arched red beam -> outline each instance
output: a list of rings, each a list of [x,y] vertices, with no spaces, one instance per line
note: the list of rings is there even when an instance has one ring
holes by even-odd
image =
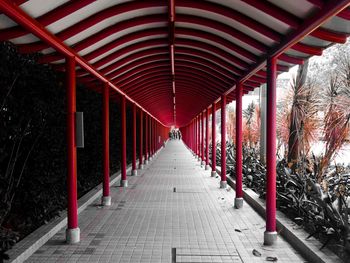
[[[155,36],[160,35],[166,35],[167,33],[166,28],[152,28],[138,31],[125,35],[106,44],[84,55],[84,59],[90,60],[99,56],[117,47],[133,41],[147,37]],[[76,44],[72,48],[77,52],[78,52],[104,39],[113,34],[113,31],[119,31],[120,25],[116,24],[103,30],[98,33],[91,36],[83,40]],[[44,63],[48,63],[56,61],[63,57],[58,53],[52,53],[41,57],[39,62]],[[145,20],[145,16],[140,18],[135,18],[135,20]],[[155,16],[149,16],[154,20]]]
[[[203,72],[197,69],[192,68],[185,66],[181,66],[181,68],[177,67],[175,73],[176,71],[175,79],[176,77],[185,75],[190,78],[197,78],[201,81],[207,81],[207,83],[211,83],[218,87],[222,87],[224,91],[225,89],[229,84],[224,85],[220,80],[219,80],[207,75]],[[141,85],[142,87],[142,83],[147,81],[153,78],[162,76],[166,75],[167,70],[166,68],[164,72],[158,72],[157,74],[153,74],[149,76],[145,77],[141,80],[135,81],[131,83],[129,83],[125,86],[123,88],[124,91],[130,92],[132,87],[136,87],[137,85]],[[171,77],[170,74],[169,77]]]
[[[209,82],[222,87],[225,87],[230,84],[226,83],[226,86],[225,83],[221,80],[219,79],[214,76],[213,77],[208,75],[209,74],[198,69],[189,67],[186,65],[182,65],[181,63],[180,67],[176,67],[175,72],[175,78],[179,75],[186,73],[186,74],[191,73],[193,78],[197,78],[203,80],[205,80]],[[125,86],[124,85],[123,90],[129,90],[126,87],[131,87],[140,83],[142,86],[142,83],[153,77],[167,75],[170,77],[170,72],[169,68],[165,67],[162,71],[158,71],[157,73],[153,73],[143,77],[141,80],[137,80],[132,82],[130,82]],[[191,75],[188,76],[191,77]]]
[[[231,50],[248,59],[253,62],[258,62],[258,57],[249,51],[243,49],[239,50],[237,49],[235,44],[215,34],[205,31],[187,28],[180,27],[176,29],[177,34],[182,35],[189,35],[194,36],[201,39],[206,39],[219,44]],[[303,64],[303,59],[294,57],[285,54],[279,56],[280,60],[290,63],[297,64]],[[247,63],[238,57],[234,56],[236,59],[235,63],[240,66],[246,68],[247,66],[241,63],[243,62]],[[214,21],[211,27],[217,30],[221,29],[220,23]],[[266,52],[267,47],[265,47],[258,51]],[[190,20],[196,20],[196,17],[194,17]]]
[[[171,82],[168,81],[170,80],[165,80],[157,79],[149,84],[141,87],[138,89],[129,94],[134,97],[140,96],[140,97],[144,96],[144,92],[146,94],[151,90],[155,88],[163,88],[169,87],[169,91],[171,92],[172,91],[172,87]],[[186,86],[198,90],[202,92],[202,95],[211,96],[217,96],[217,94],[213,92],[212,91],[211,93],[209,89],[204,89],[203,87],[203,83],[196,80],[189,80],[187,79],[186,81],[182,80],[177,80],[176,83],[176,87]]]
[[[221,84],[217,83],[213,83],[213,80],[203,78],[202,76],[198,76],[198,73],[195,73],[181,72],[181,75],[178,74],[176,77],[175,84],[176,86],[176,82],[185,79],[192,77],[192,79],[187,81],[193,83],[197,83],[202,85],[203,86],[201,87],[206,86],[206,92],[216,94],[219,92],[223,92],[225,90],[225,86]],[[169,86],[170,91],[172,91],[172,87],[171,76],[160,73],[161,74],[154,74],[146,78],[145,77],[143,81],[139,81],[136,83],[129,84],[125,86],[123,90],[127,92],[128,94],[132,94],[137,90],[139,91],[141,87],[142,89],[147,87],[152,88],[152,84],[153,85],[163,80],[168,80],[170,81]]]
[[[177,15],[177,22],[188,23],[196,25],[200,25],[206,27],[211,28],[216,30],[227,34],[252,47],[261,52],[266,53],[268,48],[267,49],[266,45],[247,35],[224,23],[218,22],[218,21],[202,17],[191,15]],[[220,37],[216,34],[213,34],[207,31],[195,29],[184,27],[176,27],[176,34],[194,35],[198,37],[210,40],[218,43],[245,57],[255,63],[258,59],[256,55],[245,49],[238,46],[230,41]],[[208,36],[205,35],[208,34]]]
[[[233,20],[238,22],[250,28],[263,36],[267,37],[276,42],[279,42],[282,36],[277,32],[274,31],[270,28],[237,11],[226,6],[214,3],[215,2],[199,1],[177,0],[176,5],[177,7],[181,7],[199,9],[219,14]]]
[[[75,24],[56,34],[57,37],[62,41],[66,40],[95,25],[111,17],[124,13],[141,9],[165,6],[163,5],[167,4],[154,0],[150,0],[148,1],[136,1],[128,2],[113,6],[109,8],[103,10]],[[21,45],[29,52],[36,52],[50,47],[45,43],[40,41],[29,44]],[[164,21],[168,21],[166,15]],[[130,18],[129,21],[133,21]]]
[[[136,52],[139,50],[145,49],[145,47],[148,47],[148,49],[152,49],[154,47],[160,47],[166,45],[166,43],[165,39],[150,39],[152,40],[147,40],[130,45],[123,48],[114,52],[108,56],[103,58],[92,64],[94,67],[99,68],[112,61],[127,53]]]
[[[237,79],[237,77],[231,72],[230,72],[224,68],[221,67],[221,66],[211,62],[205,59],[193,56],[191,56],[184,54],[177,54],[175,58],[177,62],[178,61],[185,61],[201,65],[209,68],[219,73],[227,78],[232,79]]]
[[[112,80],[116,78],[114,77],[121,76],[129,72],[140,66],[148,64],[154,62],[164,63],[164,61],[168,61],[168,54],[166,53],[157,54],[159,53],[151,54],[153,53],[149,50],[145,50],[140,54],[144,54],[144,56],[140,56],[134,54],[130,57],[126,57],[118,61],[114,64],[113,63],[113,67],[107,66],[104,71],[105,76]],[[91,77],[85,75],[84,78],[91,81]],[[154,52],[158,51],[154,48]],[[130,59],[131,63],[128,63]],[[114,69],[114,65],[116,68],[118,69]]]
[[[268,52],[267,51],[267,47],[263,44],[251,37],[241,32],[226,24],[219,22],[218,21],[192,15],[177,15],[177,22],[191,23],[192,24],[199,25],[214,29],[216,31],[225,33],[254,48],[264,53]],[[226,47],[245,57],[253,62],[257,62],[257,56],[249,51],[223,38],[218,39],[214,37],[219,35],[213,34],[209,32],[201,30],[191,28],[191,29],[184,27],[176,27],[176,34],[191,34],[202,38],[206,38],[205,34],[209,34],[208,39],[217,42]],[[188,30],[192,32],[188,33]]]
[[[169,63],[168,61],[164,62],[164,61],[160,62],[156,61],[157,62],[150,62],[152,63],[142,65],[141,68],[136,68],[136,74],[134,70],[129,72],[124,75],[126,76],[114,78],[113,80],[115,84],[123,89],[123,87],[136,81],[141,81],[146,80],[148,76],[151,76],[156,74],[160,74],[169,75],[170,77],[171,72],[169,67]]]
[[[292,14],[272,4],[267,1],[251,0],[242,0],[246,3],[252,6],[268,15],[285,23],[294,29],[297,29],[303,22],[303,20]],[[339,43],[345,43],[347,36],[344,34],[333,32],[323,28],[319,28],[315,30],[309,35],[328,41]]]
[[[340,44],[346,43],[347,39],[347,35],[336,32],[334,32],[327,30],[323,28],[318,28],[317,30],[313,31],[310,35],[317,38],[327,41],[337,43],[342,43]]]
[[[178,37],[175,41],[176,47],[175,46],[175,51],[179,49],[180,48],[186,48],[204,51],[210,51],[210,54],[217,56],[220,58],[230,62],[237,58],[232,55],[224,50],[222,50],[210,44],[191,39],[191,40],[179,38]],[[277,65],[278,70],[281,71],[288,71],[289,69],[288,67],[281,65]],[[240,68],[239,74],[237,71],[233,71],[240,75],[244,74]]]
[[[95,1],[96,0],[81,0],[79,1],[70,1],[41,16],[36,18],[36,19],[41,25],[45,27],[54,22],[80,9],[85,6],[86,6]],[[15,26],[7,29],[0,30],[0,41],[4,41],[26,35],[28,32],[20,26]],[[19,5],[27,1],[25,0],[15,0],[10,1],[16,4]]]
[[[150,104],[157,103],[157,104],[161,103],[165,101],[168,105],[172,105],[172,101],[173,99],[170,92],[165,90],[159,90],[158,92],[154,93],[148,93],[141,97],[135,97],[139,102],[140,103],[147,105],[145,104]]]
[[[224,68],[228,71],[237,76],[243,74],[243,71],[220,57],[203,50],[190,48],[181,46],[176,46],[175,49],[175,57],[179,54],[184,54],[200,58],[206,59]],[[184,42],[179,42],[182,43],[186,43]]]
[[[251,28],[253,30],[260,34],[269,38],[274,41],[279,43],[282,38],[281,34],[266,26],[265,26],[249,17],[246,16],[230,8],[214,3],[210,2],[197,1],[179,0],[175,3],[179,6],[183,7],[200,9],[220,14],[236,21]],[[327,32],[320,30],[319,32],[317,28],[315,33],[318,37],[328,41],[337,40],[337,42],[342,43],[346,39],[346,35],[338,33],[332,32],[326,30]],[[299,26],[302,24],[300,22]]]
[[[135,79],[141,78],[146,72],[150,71],[154,72],[154,70],[158,69],[161,67],[167,67],[167,68],[170,74],[169,64],[170,66],[168,55],[164,54],[162,58],[159,57],[155,60],[144,61],[142,64],[136,65],[131,69],[126,71],[115,72],[114,71],[112,75],[110,75],[111,80],[115,81],[118,85],[122,85],[122,83]]]
[[[140,101],[140,104],[148,108],[150,112],[154,112],[159,118],[164,119],[164,116],[172,116],[173,110],[173,103],[172,99],[170,99],[167,101],[165,101],[160,104],[155,102],[159,101],[160,97],[156,97],[154,102],[146,101]]]
[[[208,96],[214,95],[212,96],[214,96],[221,93],[222,91],[222,87],[212,86],[214,85],[209,84],[197,79],[189,80],[187,76],[178,76],[176,80],[176,81],[175,85],[179,87],[184,86],[192,87],[201,90],[202,94]]]
[[[151,39],[153,40],[148,40],[140,42],[121,49],[115,52],[92,64],[93,66],[97,68],[101,67],[105,64],[116,59],[125,53],[134,52],[139,49],[143,49],[146,46],[155,46],[166,45],[166,39]],[[234,56],[229,53],[214,46],[209,44],[198,42],[200,41],[186,41],[184,42],[193,46],[201,47],[203,49],[209,49],[216,54],[220,54],[223,58],[224,57],[229,61],[231,61],[246,69],[250,66],[246,63],[238,59]],[[107,73],[102,69],[101,72]],[[176,45],[179,43],[176,41]],[[176,53],[176,47],[175,50]]]
[[[142,57],[131,62],[130,63],[118,68],[118,69],[113,71],[109,71],[109,73],[105,74],[110,80],[113,80],[117,78],[115,77],[125,77],[129,76],[139,67],[143,65],[147,66],[151,63],[163,63],[167,61],[169,66],[169,61],[168,54],[164,53],[165,54],[158,54]],[[94,79],[90,76],[84,76],[83,78],[89,81],[91,81]]]
[[[156,64],[160,63],[163,65],[169,65],[168,56],[169,55],[165,54],[163,55],[158,55],[139,60],[134,62],[127,65],[127,69],[121,68],[111,74],[107,74],[106,76],[113,80],[117,75],[116,80],[117,78],[120,84],[120,80],[124,81],[127,78],[135,77],[136,78],[140,78],[144,70],[159,66]],[[215,74],[219,74],[224,76],[230,79],[234,79],[234,75],[225,69],[211,62],[201,58],[180,54],[176,54],[176,61],[189,61],[206,67],[215,70]],[[136,63],[140,63],[140,65],[135,65]],[[164,60],[166,60],[168,63],[166,64]],[[142,60],[143,63],[138,62]],[[132,70],[128,69],[132,68]],[[127,73],[123,72],[127,71]]]
[[[144,64],[137,67],[123,75],[119,76],[115,79],[117,86],[123,87],[127,83],[137,79],[142,79],[146,75],[157,72],[160,67],[164,67],[164,69],[169,71],[169,61],[156,61],[150,63]],[[175,65],[184,66],[191,66],[217,78],[225,83],[231,83],[236,79],[225,76],[221,72],[213,70],[210,66],[204,66],[203,64],[199,64],[198,61],[194,60],[195,62],[190,61],[190,59],[186,60],[181,60],[178,56],[175,62]],[[176,68],[175,71],[176,73]]]
[[[233,83],[236,79],[234,78],[229,78],[214,70],[209,67],[196,63],[188,61],[185,61],[185,62],[178,59],[176,59],[175,62],[175,77],[177,72],[177,71],[179,68],[180,67],[199,70],[205,74],[215,77],[217,80],[229,85]]]
[[[323,51],[322,47],[321,49],[320,47],[307,45],[299,42],[299,43],[294,44],[291,48],[291,49],[304,53],[312,55],[321,56]]]
[[[201,79],[195,78],[188,79],[186,75],[186,77],[178,76],[176,79],[176,84],[174,85],[180,84],[184,84],[191,85],[191,87],[196,88],[197,88],[203,91],[203,94],[211,94],[215,96],[218,93],[223,92],[215,86],[214,86],[210,84],[205,84]],[[168,76],[158,76],[156,78],[141,84],[140,86],[135,87],[127,93],[134,97],[136,92],[141,94],[143,90],[148,92],[148,90],[150,90],[155,86],[167,86],[169,87],[169,91],[172,92],[172,83],[171,78],[170,80]],[[205,88],[202,87],[205,86]]]
[[[249,66],[249,64],[239,59],[226,51],[219,48],[211,44],[191,39],[176,38],[175,41],[175,54],[178,47],[193,49],[199,50],[207,52],[209,51],[212,55],[214,55],[222,59],[224,59],[237,67],[241,73],[243,69],[247,69]]]
[[[152,48],[152,47],[146,50],[141,50],[137,52],[130,55],[131,59],[128,60],[124,59],[121,59],[126,61],[123,63],[129,63],[133,58],[134,60],[138,53],[140,56],[144,56],[148,54],[145,54],[145,53],[153,51],[154,54],[155,53],[162,53],[167,52],[167,49],[164,47],[156,47]],[[97,57],[97,56],[94,55],[95,52],[93,52],[83,57],[86,58],[84,59],[91,60]],[[160,39],[156,41],[158,42],[159,40],[159,44],[166,44],[166,39],[164,38],[160,38]],[[158,50],[158,52],[154,52],[154,51]],[[130,51],[134,51],[136,50],[132,50]],[[107,58],[108,56],[104,57]],[[114,63],[116,63],[115,61]],[[162,42],[163,40],[163,43]]]
[[[145,104],[151,104],[156,103],[158,107],[160,103],[161,104],[165,101],[169,104],[167,105],[171,105],[173,104],[172,102],[173,98],[170,91],[169,90],[161,89],[157,90],[153,90],[150,92],[146,94],[143,94],[143,96],[135,96],[139,102]]]
[[[151,87],[158,83],[157,82],[166,84],[167,82],[170,90],[172,86],[172,81],[169,75],[161,75],[155,76],[154,74],[153,78],[151,77],[150,79],[144,80],[144,82],[136,84],[132,86],[130,85],[125,87],[124,91],[127,91],[127,93],[133,96],[135,95],[134,92],[140,92],[140,90],[147,90],[153,88]]]
[[[121,59],[116,61],[100,70],[102,72],[105,74],[110,74],[117,69],[125,66],[135,61],[137,61],[141,59],[158,55],[163,54],[168,54],[168,50],[166,46],[162,46],[164,47],[153,47],[148,49],[144,49],[131,54]]]
[[[191,47],[179,47],[175,46],[175,58],[177,52],[179,52],[191,55],[193,54],[199,57],[204,57],[216,63],[221,65],[225,65],[229,70],[233,70],[236,75],[244,73],[243,71],[235,67],[228,62],[224,60],[219,57],[205,51],[189,48]],[[146,51],[144,50],[140,52],[134,53],[131,55],[126,57],[121,60],[114,63],[102,69],[101,72],[105,74],[113,72],[114,69],[121,66],[123,63],[127,63],[132,60],[136,62],[138,56],[143,57],[148,56],[148,53],[152,54],[157,51],[167,53],[167,48],[163,47],[161,48],[156,48],[150,49]],[[180,43],[184,43],[191,44],[200,48],[207,50],[212,49],[210,45],[206,45],[202,43],[197,41],[192,41],[194,42],[183,40],[185,41],[179,40]],[[227,54],[225,59],[229,60],[232,58],[229,53],[222,52],[222,54]],[[219,52],[215,48],[212,52]],[[110,76],[116,76],[116,73]]]
[[[204,96],[204,94],[200,91],[195,90],[191,90],[187,88],[183,87],[179,87],[179,91],[180,90],[176,95],[177,100],[176,104],[177,108],[184,107],[181,105],[188,105],[189,108],[194,107],[193,103],[190,103],[192,102],[187,99],[189,98],[196,98],[200,97],[202,98],[201,102],[205,105],[209,103],[215,99],[215,97],[213,96]]]

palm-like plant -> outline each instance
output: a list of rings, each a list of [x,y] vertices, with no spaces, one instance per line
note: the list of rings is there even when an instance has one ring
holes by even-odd
[[[252,133],[251,128],[255,111],[255,104],[253,100],[248,106],[247,109],[243,110],[243,117],[245,118],[246,122],[247,130],[246,128],[247,134],[247,139],[249,143],[249,147],[252,147]]]
[[[307,78],[308,64],[307,60],[304,65],[300,66],[296,78],[293,79],[291,86],[291,92],[292,102],[288,119],[289,127],[288,150],[288,162],[295,163],[300,162],[300,155],[306,156],[309,152],[311,143],[315,138],[315,134],[317,130],[317,114],[319,107],[319,101],[314,83],[310,78]]]
[[[325,150],[321,158],[320,164],[317,172],[318,180],[321,181],[331,161],[344,144],[348,140],[350,125],[350,86],[348,80],[343,78],[338,74],[334,74],[331,78],[328,86],[325,92],[323,100],[325,111],[323,132],[325,143]]]

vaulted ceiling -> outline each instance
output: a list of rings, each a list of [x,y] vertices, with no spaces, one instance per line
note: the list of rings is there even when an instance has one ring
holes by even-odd
[[[198,0],[147,0],[137,1],[115,0],[81,0],[77,1],[61,0],[50,1],[44,0],[2,0],[21,9],[70,50],[82,61],[88,64],[164,124],[181,126],[185,125],[200,112],[214,101],[218,101],[221,94],[226,93],[229,101],[234,99],[233,91],[237,81],[244,81],[244,93],[248,92],[266,82],[265,60],[269,56],[278,55],[278,71],[282,72],[314,55],[321,55],[323,50],[334,43],[344,43],[350,32],[350,16],[349,1],[297,0],[214,0],[210,1]],[[27,53],[37,52],[41,54],[39,63],[48,63],[58,70],[64,69],[64,54],[27,30],[26,26],[15,20],[0,3],[0,41],[10,41],[18,46],[20,52]],[[78,63],[77,73],[78,81],[99,92],[103,86],[98,79]],[[112,96],[119,96],[116,90]]]

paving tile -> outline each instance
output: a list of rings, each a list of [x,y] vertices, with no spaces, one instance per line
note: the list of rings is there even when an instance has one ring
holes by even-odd
[[[180,141],[171,141],[167,145],[139,175],[128,178],[131,187],[125,189],[117,187],[111,187],[112,207],[99,207],[98,200],[79,215],[79,223],[81,231],[81,243],[74,245],[68,245],[63,242],[65,228],[58,233],[26,261],[29,262],[136,262],[171,262],[172,254],[172,248],[176,248],[176,262],[264,262],[267,256],[278,256],[278,262],[304,262],[301,256],[287,243],[280,237],[277,244],[271,247],[265,247],[262,243],[265,224],[263,219],[250,207],[245,203],[243,208],[239,210],[233,208],[235,194],[233,190],[228,191],[219,188],[219,178],[212,178],[209,171],[205,171]],[[252,253],[253,249],[259,250],[262,254],[261,258],[255,257]],[[241,232],[234,231],[238,228]]]

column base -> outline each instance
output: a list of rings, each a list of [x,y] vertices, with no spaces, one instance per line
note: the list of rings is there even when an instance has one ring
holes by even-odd
[[[148,160],[145,160],[144,164],[146,165],[150,162]]]
[[[234,205],[235,208],[238,209],[242,208],[243,206],[243,198],[235,198]]]
[[[265,245],[269,246],[274,244],[277,240],[277,233],[276,231],[272,232],[268,231],[265,231],[264,234],[264,245]]]
[[[80,230],[78,226],[77,228],[71,229],[66,229],[66,243],[70,244],[74,244],[80,242]]]
[[[209,170],[211,168],[210,165],[206,165],[205,168],[205,170]]]
[[[163,147],[167,146],[166,145],[166,142],[163,142]]]
[[[205,165],[205,161],[203,159],[201,162],[201,165]]]
[[[215,177],[216,175],[216,171],[212,171],[211,173],[211,177]]]
[[[152,161],[153,157],[151,155],[148,160],[151,161]]]
[[[102,196],[101,200],[101,204],[104,206],[111,206],[111,196]]]
[[[133,176],[137,176],[137,170],[132,170],[131,175]]]
[[[121,180],[120,186],[123,187],[128,187],[128,180]]]
[[[224,189],[225,188],[227,187],[227,181],[220,181],[220,188]]]
[[[143,164],[139,164],[139,169],[142,170],[144,169],[144,165]]]

